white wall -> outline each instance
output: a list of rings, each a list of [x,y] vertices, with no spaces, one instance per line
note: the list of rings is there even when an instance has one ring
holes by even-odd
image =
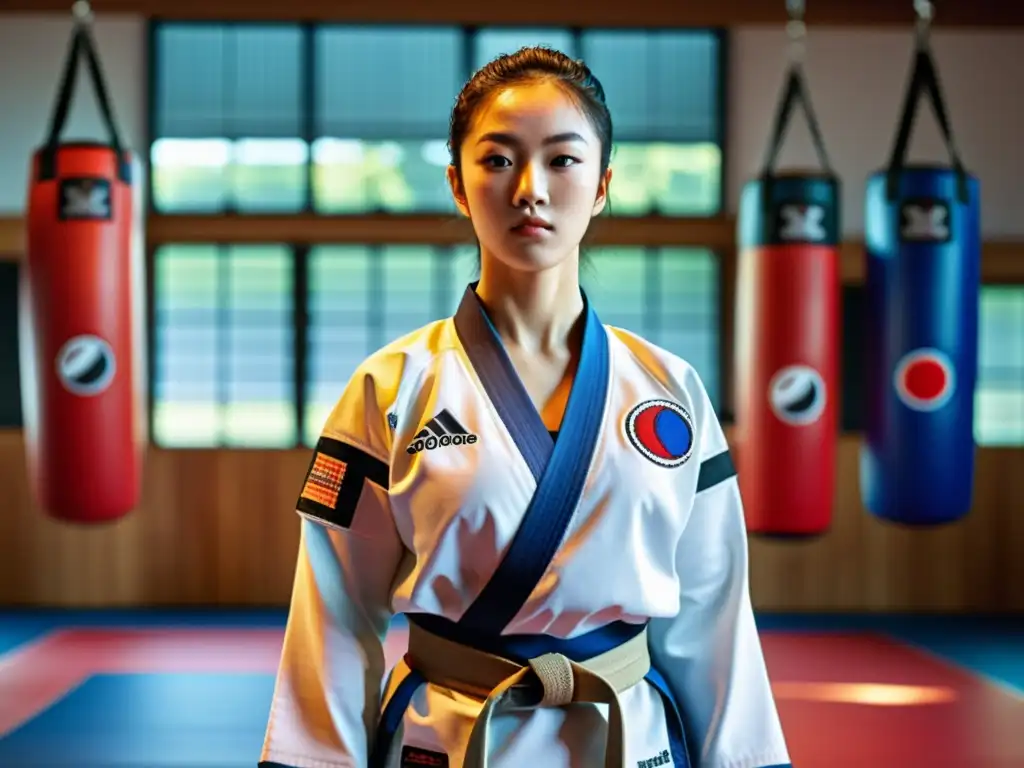
[[[938,67],[964,161],[982,180],[984,230],[988,238],[1024,237],[1024,103],[1018,82],[1024,75],[1024,32],[936,32],[934,42]],[[811,28],[807,51],[807,69],[810,88],[831,158],[844,183],[844,225],[848,236],[862,232],[863,190],[866,177],[888,160],[912,56],[912,32]],[[0,210],[0,216],[23,212],[29,156],[46,132],[70,31],[70,20],[53,16],[1,15],[0,20]],[[783,28],[743,28],[733,33],[731,47],[727,196],[729,209],[734,212],[741,184],[759,169],[786,63],[787,43]],[[143,148],[146,108],[146,30],[144,20],[130,16],[101,16],[96,23],[96,34],[119,122],[133,149]],[[923,101],[911,146],[911,159],[941,160],[946,158],[929,106]],[[65,137],[102,138],[101,125],[91,90],[81,87]],[[787,137],[780,165],[817,165],[802,114],[797,113]]]
[[[0,14],[0,216],[16,215],[24,211],[29,164],[32,153],[45,139],[68,48],[71,25],[70,16]],[[116,118],[125,141],[136,151],[143,149],[146,117],[146,24],[139,17],[104,15],[95,22],[95,35]],[[63,135],[65,139],[106,139],[96,100],[86,69],[82,66],[78,74],[76,94]]]
[[[811,28],[809,32],[805,64],[811,97],[831,160],[844,185],[843,214],[845,233],[855,236],[863,231],[863,197],[866,178],[888,162],[901,110],[913,55],[913,32]],[[1024,236],[1024,103],[1019,82],[1024,76],[1024,33],[936,32],[933,36],[933,50],[954,133],[965,165],[981,179],[984,236],[996,239]],[[749,28],[736,31],[732,39],[728,141],[729,163],[727,186],[730,210],[735,211],[738,191],[746,178],[759,172],[787,62],[787,39],[782,29]],[[909,153],[911,160],[948,160],[929,102],[920,100]],[[819,167],[802,110],[791,123],[779,165]]]

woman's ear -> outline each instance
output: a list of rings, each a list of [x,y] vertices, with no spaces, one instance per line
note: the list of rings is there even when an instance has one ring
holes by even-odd
[[[462,185],[458,169],[453,165],[449,164],[446,171],[447,180],[451,189],[454,200],[459,210],[464,216],[469,217],[469,210],[468,205]]]
[[[612,169],[608,168],[605,172],[600,180],[593,210],[592,215],[595,216],[599,215],[606,207],[608,198],[608,192],[612,176]]]

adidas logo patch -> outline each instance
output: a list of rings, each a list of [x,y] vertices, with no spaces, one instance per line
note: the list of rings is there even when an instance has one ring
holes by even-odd
[[[414,455],[425,450],[431,450],[441,447],[452,446],[471,445],[477,442],[477,436],[470,433],[445,409],[431,419],[417,435],[407,449],[407,453]]]

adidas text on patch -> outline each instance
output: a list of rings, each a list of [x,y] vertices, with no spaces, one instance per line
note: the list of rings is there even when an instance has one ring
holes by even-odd
[[[432,450],[443,447],[469,445],[475,444],[479,440],[477,436],[468,432],[447,410],[443,410],[428,422],[406,449],[408,454],[413,455],[425,450]]]

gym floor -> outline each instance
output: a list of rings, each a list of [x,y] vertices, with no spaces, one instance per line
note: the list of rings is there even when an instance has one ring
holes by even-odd
[[[261,745],[285,619],[283,611],[212,612],[113,612],[9,611],[0,613],[0,767],[21,768],[254,768]],[[1024,620],[828,616],[761,616],[763,642],[795,768],[1024,768]],[[397,622],[388,641],[389,664],[402,653],[406,626]]]

